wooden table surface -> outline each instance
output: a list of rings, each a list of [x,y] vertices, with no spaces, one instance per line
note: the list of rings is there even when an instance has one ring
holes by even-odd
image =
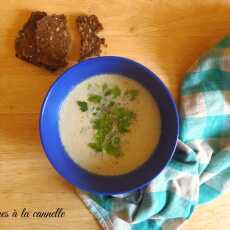
[[[58,175],[51,166],[44,154],[39,141],[38,126],[39,111],[44,96],[51,84],[63,70],[52,73],[24,62],[16,58],[14,54],[14,40],[17,32],[33,10],[43,10],[49,13],[65,13],[68,17],[73,39],[72,50],[69,56],[70,65],[76,63],[79,50],[79,41],[74,22],[76,15],[83,13],[98,15],[105,27],[104,34],[109,47],[103,51],[105,55],[119,55],[131,58],[142,63],[151,69],[166,83],[176,100],[178,100],[179,88],[185,72],[199,55],[209,48],[223,36],[230,31],[230,1],[212,0],[201,1],[197,0],[134,0],[19,0],[7,0],[1,2],[0,11],[0,112],[0,212],[7,211],[11,212],[15,209],[19,214],[24,207],[31,212],[38,210],[52,211],[58,208],[63,208],[66,214],[64,218],[35,219],[31,217],[18,218],[6,217],[0,217],[0,230],[45,230],[78,229],[89,230],[100,229],[95,220],[81,202],[74,192],[74,188]],[[183,230],[219,230],[229,229],[230,223],[230,195],[226,195],[209,204],[198,208],[191,219],[184,225]]]

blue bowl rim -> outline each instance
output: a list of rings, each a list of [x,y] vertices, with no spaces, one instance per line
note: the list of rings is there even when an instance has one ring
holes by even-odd
[[[100,57],[95,57],[84,60],[79,63],[77,63],[70,67],[65,70],[61,75],[57,77],[48,89],[48,90],[44,97],[42,104],[41,103],[39,122],[39,135],[42,146],[45,154],[51,164],[54,168],[58,174],[71,184],[78,188],[87,192],[93,193],[99,195],[114,195],[123,194],[136,191],[142,189],[150,183],[153,179],[159,175],[162,171],[169,163],[173,157],[176,147],[179,134],[179,115],[178,113],[176,104],[170,92],[161,79],[153,72],[142,64],[130,59],[126,57],[118,56],[98,56]],[[78,184],[74,184],[68,180],[56,166],[50,158],[43,141],[42,132],[41,125],[42,127],[42,119],[44,112],[45,105],[53,88],[54,88],[56,84],[67,72],[76,67],[86,62],[91,62],[98,59],[111,59],[109,58],[126,61],[134,65],[137,65],[142,68],[155,78],[156,81],[158,81],[164,90],[168,97],[175,113],[176,118],[175,123],[176,121],[176,127],[175,140],[174,145],[171,150],[171,154],[167,161],[164,162],[161,167],[158,168],[158,172],[157,173],[152,175],[146,182],[142,183],[138,186],[133,187],[126,191],[112,192],[98,192],[94,190],[86,188],[87,187],[76,185]],[[100,176],[103,177],[121,177],[124,175],[119,175],[117,176]]]

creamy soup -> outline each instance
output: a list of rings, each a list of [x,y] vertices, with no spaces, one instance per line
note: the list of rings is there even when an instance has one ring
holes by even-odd
[[[61,107],[59,115],[59,129],[61,140],[66,151],[73,161],[83,168],[91,172],[101,175],[120,175],[132,171],[142,165],[152,154],[158,143],[161,131],[161,122],[159,109],[155,101],[151,95],[142,85],[135,81],[124,76],[113,74],[104,74],[91,77],[78,85],[68,94]]]

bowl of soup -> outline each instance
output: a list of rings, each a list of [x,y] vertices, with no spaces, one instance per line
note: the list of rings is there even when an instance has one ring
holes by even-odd
[[[89,59],[73,66],[65,72],[53,83],[44,100],[40,115],[40,136],[42,145],[49,160],[58,173],[70,183],[83,190],[97,194],[112,195],[134,191],[145,186],[160,173],[171,159],[174,153],[178,136],[178,115],[176,106],[170,93],[161,80],[152,72],[141,64],[126,58],[111,56],[106,56]]]

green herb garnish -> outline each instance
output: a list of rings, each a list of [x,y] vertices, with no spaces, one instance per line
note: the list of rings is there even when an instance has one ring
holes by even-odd
[[[83,101],[77,101],[77,103],[81,111],[84,112],[88,110],[88,106],[87,102]]]
[[[113,98],[116,98],[121,95],[121,91],[119,87],[118,86],[114,86],[111,90],[111,95],[112,93]]]
[[[92,95],[89,95],[88,100],[90,102],[96,103],[100,103],[100,102],[102,98],[102,96],[94,94],[90,94]]]
[[[101,113],[99,117],[94,120],[93,121],[93,128],[96,130],[101,132],[106,135],[107,134],[112,130],[113,121],[112,118],[109,113],[104,112],[102,113]]]
[[[115,103],[114,101],[110,101],[108,104],[108,107],[111,107],[116,104]]]
[[[105,92],[108,88],[108,86],[105,82],[102,86],[102,91]]]
[[[115,85],[115,86],[111,88],[110,89],[106,83],[102,85],[103,94],[104,96],[108,96],[112,95],[113,98],[116,98],[120,96],[121,95],[121,91],[119,87]]]
[[[95,150],[97,152],[101,152],[102,150],[102,146],[100,144],[96,143],[89,143],[88,146]]]
[[[136,90],[134,89],[130,90],[126,90],[124,94],[127,98],[131,101],[135,100],[136,98],[139,94],[140,93]]]
[[[115,156],[119,156],[120,154],[120,145],[116,146],[110,143],[106,143],[104,146],[104,150],[105,150],[107,154]]]
[[[91,148],[96,152],[100,152],[108,154],[117,157],[121,155],[122,151],[121,145],[122,139],[122,135],[129,131],[130,126],[135,119],[136,115],[135,113],[124,106],[122,106],[122,101],[118,98],[122,95],[126,96],[132,102],[138,95],[138,91],[134,89],[135,90],[129,90],[122,92],[120,88],[116,85],[110,86],[105,83],[102,85],[95,85],[96,89],[94,94],[89,94],[87,100],[89,102],[81,101],[77,102],[82,112],[89,110],[89,112],[87,112],[92,114],[91,122],[94,133],[92,140],[88,145]],[[88,85],[88,90],[91,86]]]
[[[117,124],[118,131],[121,133],[123,133],[128,132],[129,126],[130,126],[132,121],[135,117],[135,113],[132,112],[125,108],[121,107],[116,107],[112,109],[112,114]]]

